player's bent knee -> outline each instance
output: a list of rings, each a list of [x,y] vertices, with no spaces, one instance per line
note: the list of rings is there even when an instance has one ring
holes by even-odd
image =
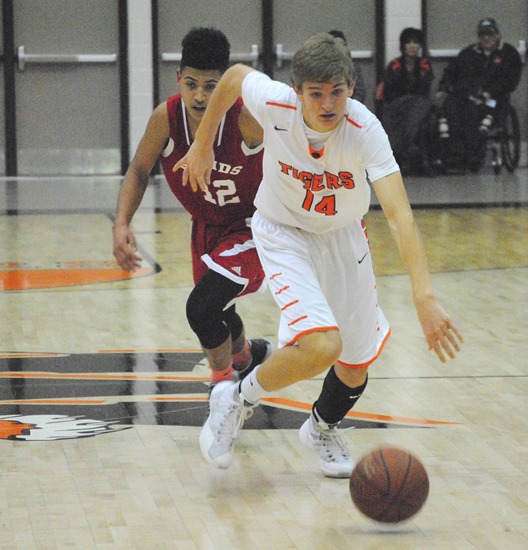
[[[345,384],[350,387],[356,387],[364,384],[367,378],[368,372],[368,367],[355,368],[353,367],[347,367],[336,362],[335,369],[336,374],[341,381]]]
[[[242,332],[233,308],[225,309],[230,302],[241,292],[243,286],[210,269],[197,284],[191,292],[187,301],[186,312],[188,321],[192,329],[198,337],[202,346],[207,349],[212,349],[224,343],[229,336],[232,328],[236,337]]]
[[[206,349],[213,349],[221,345],[230,335],[229,329],[226,323],[224,322],[222,309],[209,301],[202,295],[198,292],[192,291],[189,297],[186,306],[186,311],[187,319],[191,328],[198,338],[202,346]]]
[[[299,347],[305,356],[305,361],[306,369],[309,370],[312,376],[319,374],[337,362],[341,354],[342,348],[342,341],[339,331],[335,330],[316,332],[305,335],[299,341]]]

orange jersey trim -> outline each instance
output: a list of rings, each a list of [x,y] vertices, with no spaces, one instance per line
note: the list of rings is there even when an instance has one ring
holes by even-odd
[[[295,300],[287,304],[283,307],[282,306],[281,311],[285,311],[288,308],[300,302],[298,301],[300,300]]]
[[[314,333],[317,332],[324,332],[334,330],[340,331],[338,326],[329,326],[327,327],[320,327],[314,328],[304,331],[300,333],[292,340],[285,345],[289,345],[287,346],[293,345],[302,337],[308,334]]]
[[[320,149],[317,150],[313,148],[311,144],[309,144],[309,152],[312,157],[316,159],[317,159],[321,158],[324,154],[325,147],[324,146]]]
[[[370,360],[364,363],[358,364],[349,364],[339,360],[338,361],[339,364],[347,368],[359,369],[360,368],[366,368],[379,358],[389,337],[391,334],[391,329],[389,329],[386,336],[383,341],[376,355]]]
[[[350,123],[356,127],[360,129],[363,127],[357,123],[353,120],[349,118],[349,117],[345,115],[345,117],[346,121]]]
[[[297,110],[297,107],[293,105],[277,103],[277,102],[268,101],[267,103],[266,101],[266,105],[274,106],[288,109]]]

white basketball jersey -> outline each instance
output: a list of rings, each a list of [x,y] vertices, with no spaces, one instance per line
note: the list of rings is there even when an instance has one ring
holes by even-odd
[[[362,103],[351,99],[347,99],[347,111],[342,121],[331,133],[319,158],[310,146],[305,132],[301,104],[291,86],[271,80],[265,73],[253,72],[246,76],[243,82],[243,101],[264,130],[263,180],[255,200],[256,207],[268,218],[277,223],[294,226],[311,232],[322,233],[345,226],[353,220],[361,217],[368,211],[370,203],[370,186],[368,180],[375,181],[399,169],[394,157],[386,134],[378,119]]]

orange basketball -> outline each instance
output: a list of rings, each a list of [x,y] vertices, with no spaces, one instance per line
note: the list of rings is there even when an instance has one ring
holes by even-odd
[[[415,515],[423,507],[429,492],[429,480],[427,472],[419,459],[407,451],[390,447],[383,447],[375,450],[362,457],[353,470],[350,480],[350,492],[352,500],[356,506],[364,515],[379,522],[394,523],[406,520]]]

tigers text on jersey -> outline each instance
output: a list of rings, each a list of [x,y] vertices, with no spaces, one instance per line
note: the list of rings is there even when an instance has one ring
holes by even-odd
[[[399,170],[386,134],[379,121],[363,104],[349,98],[347,102],[347,111],[343,120],[331,133],[319,158],[315,158],[305,133],[301,104],[295,92],[290,86],[272,80],[265,74],[253,71],[244,78],[242,90],[244,103],[264,130],[263,180],[255,200],[256,207],[269,219],[277,223],[297,227],[307,231],[321,233],[342,227],[362,216],[368,211],[370,203],[370,187],[367,179],[374,181]]]
[[[262,177],[262,146],[251,150],[244,144],[238,123],[242,101],[238,100],[227,113],[218,133],[214,146],[215,164],[211,177],[211,182],[205,193],[199,191],[193,192],[191,186],[182,186],[182,169],[172,173],[172,168],[187,152],[191,144],[191,138],[188,131],[184,114],[184,104],[180,94],[168,98],[167,106],[170,130],[170,139],[160,158],[165,176],[172,191],[186,210],[190,213],[194,220],[202,221],[210,225],[228,226],[239,220],[251,217],[255,211],[254,198]]]

